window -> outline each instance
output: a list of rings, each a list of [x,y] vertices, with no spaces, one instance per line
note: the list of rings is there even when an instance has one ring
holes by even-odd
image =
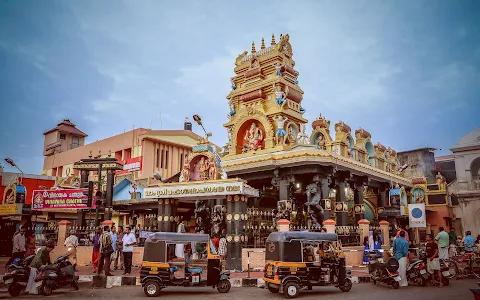
[[[160,163],[160,149],[157,148],[156,151],[156,166],[158,170]]]
[[[163,160],[164,156],[164,150],[161,150],[160,166],[160,168],[164,168],[164,158]]]
[[[71,148],[73,148],[71,149],[79,147],[79,137],[77,136],[73,136],[72,139],[72,144]]]
[[[183,157],[181,154],[180,159],[180,170],[182,170],[183,166]]]
[[[166,152],[165,159],[165,169],[168,169],[168,164],[169,154],[168,150],[166,151],[164,152]]]
[[[66,140],[66,134],[60,134],[60,140]]]

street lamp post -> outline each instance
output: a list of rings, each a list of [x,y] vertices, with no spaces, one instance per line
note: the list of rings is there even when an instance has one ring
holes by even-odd
[[[11,158],[8,157],[4,159],[7,163],[19,170],[21,174],[21,178],[20,182],[23,182],[24,173],[15,163]]]

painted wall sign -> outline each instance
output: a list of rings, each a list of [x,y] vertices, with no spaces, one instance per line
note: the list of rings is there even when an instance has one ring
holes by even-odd
[[[116,172],[117,175],[121,174],[125,174],[130,172],[134,172],[142,170],[142,156],[139,157],[131,158],[124,161],[123,170],[117,171]]]
[[[89,207],[87,205],[88,201],[88,197],[82,193],[86,189],[74,189],[70,190],[33,190],[32,207],[34,210],[53,209],[85,209]]]
[[[21,206],[18,204],[0,204],[0,215],[15,214],[21,213],[20,208]]]
[[[231,182],[227,183],[208,183],[192,185],[193,184],[176,185],[160,187],[144,188],[144,198],[184,198],[198,196],[211,196],[234,195],[245,195],[254,197],[258,197],[258,190],[252,188],[247,186],[242,182],[236,182],[234,183]]]

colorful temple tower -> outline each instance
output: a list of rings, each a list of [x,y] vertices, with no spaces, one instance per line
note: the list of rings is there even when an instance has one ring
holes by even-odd
[[[228,115],[229,121],[223,125],[227,128],[229,136],[228,156],[234,156],[252,152],[261,153],[266,151],[279,150],[291,147],[297,143],[297,136],[308,121],[303,117],[305,110],[302,106],[303,92],[298,84],[298,72],[294,69],[295,63],[292,58],[293,54],[288,35],[281,36],[278,44],[272,34],[271,46],[266,47],[263,37],[260,50],[256,51],[254,42],[250,55],[246,51],[237,57],[234,70],[236,75],[231,78],[232,90],[227,97],[230,107],[230,111]]]

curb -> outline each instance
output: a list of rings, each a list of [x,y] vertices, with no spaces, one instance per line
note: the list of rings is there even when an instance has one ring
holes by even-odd
[[[78,278],[79,285],[84,287],[103,288],[110,288],[124,286],[137,286],[141,285],[139,277],[123,276],[119,276],[89,275],[79,275]],[[252,287],[265,288],[265,281],[261,278],[231,278],[230,281],[232,288],[248,287]],[[364,276],[360,277],[356,276],[352,276],[351,279],[354,284],[362,283],[366,283],[370,282],[370,277]],[[3,280],[0,283],[0,289],[4,289]]]

